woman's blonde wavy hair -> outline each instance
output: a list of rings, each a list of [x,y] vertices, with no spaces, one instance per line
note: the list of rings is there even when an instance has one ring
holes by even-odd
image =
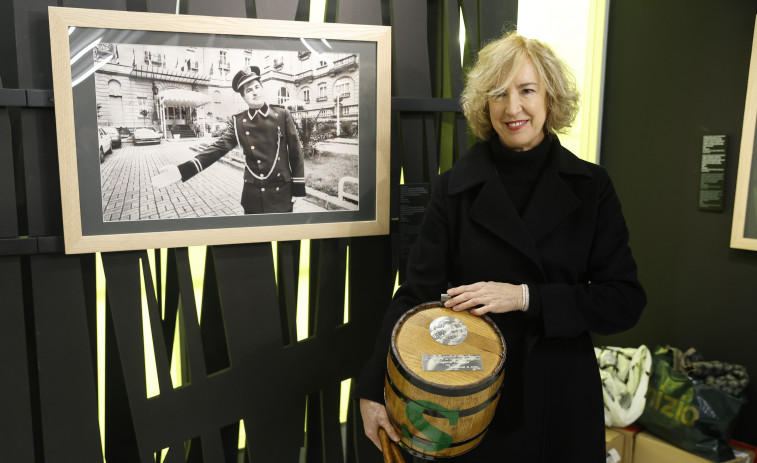
[[[546,90],[547,98],[547,115],[544,128],[546,134],[556,133],[571,126],[579,109],[579,95],[572,72],[566,63],[558,57],[548,45],[536,39],[528,39],[514,31],[505,33],[501,38],[489,43],[479,51],[477,61],[467,74],[467,82],[461,96],[461,103],[464,114],[474,135],[481,140],[489,140],[492,130],[488,102],[489,97],[502,93],[508,85],[526,58],[530,58],[541,78]]]

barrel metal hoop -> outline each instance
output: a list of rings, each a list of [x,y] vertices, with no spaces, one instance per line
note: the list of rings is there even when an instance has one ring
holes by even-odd
[[[394,350],[390,349],[390,357],[398,372],[412,385],[424,391],[434,394],[449,397],[459,397],[471,395],[487,389],[499,379],[502,372],[501,369],[498,374],[492,375],[490,378],[474,387],[463,389],[453,389],[440,387],[424,382],[417,377],[411,374],[402,364],[396,356]]]
[[[500,393],[499,387],[492,396],[480,404],[474,407],[459,411],[459,417],[464,417],[471,416],[487,408],[493,402],[497,399]],[[386,379],[396,396],[402,400],[406,404],[414,401],[414,400],[405,395],[394,383],[389,375],[387,373]],[[434,410],[426,408],[424,410],[424,414],[437,418],[444,418],[444,415]]]
[[[487,424],[479,433],[472,437],[464,440],[451,443],[447,448],[452,448],[466,445],[482,436],[483,434],[487,432],[489,426]],[[398,443],[407,451],[413,455],[419,457],[430,460],[445,460],[450,457],[437,458],[431,455],[425,454],[415,451],[402,442]],[[411,434],[411,441],[427,446],[435,444],[433,442],[419,437]],[[388,418],[396,430],[401,428],[400,424],[392,414],[388,412]],[[463,455],[461,454],[455,455],[456,456]]]

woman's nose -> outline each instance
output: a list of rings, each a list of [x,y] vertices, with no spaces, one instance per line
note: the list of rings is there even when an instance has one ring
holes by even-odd
[[[514,115],[518,114],[521,110],[522,106],[519,98],[517,95],[513,95],[507,100],[506,110],[509,115]]]

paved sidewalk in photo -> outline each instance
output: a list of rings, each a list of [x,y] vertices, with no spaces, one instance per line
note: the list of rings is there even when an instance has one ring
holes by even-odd
[[[174,141],[163,141],[159,144],[138,146],[127,143],[106,156],[101,168],[101,185],[103,208],[103,218],[104,222],[117,221],[204,217],[243,215],[240,201],[243,184],[243,173],[241,168],[219,161],[187,182],[178,182],[161,189],[154,189],[151,184],[151,178],[159,173],[159,167],[171,164],[177,165],[192,158],[197,154],[191,147],[214,139],[190,139]],[[300,198],[295,204],[294,212],[316,212],[325,210]]]

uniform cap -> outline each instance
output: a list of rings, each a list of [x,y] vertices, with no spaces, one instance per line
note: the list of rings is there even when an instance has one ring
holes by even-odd
[[[249,70],[240,70],[234,77],[232,81],[232,89],[236,92],[240,92],[245,84],[253,80],[260,80],[260,71],[259,67],[255,66],[250,66]]]

